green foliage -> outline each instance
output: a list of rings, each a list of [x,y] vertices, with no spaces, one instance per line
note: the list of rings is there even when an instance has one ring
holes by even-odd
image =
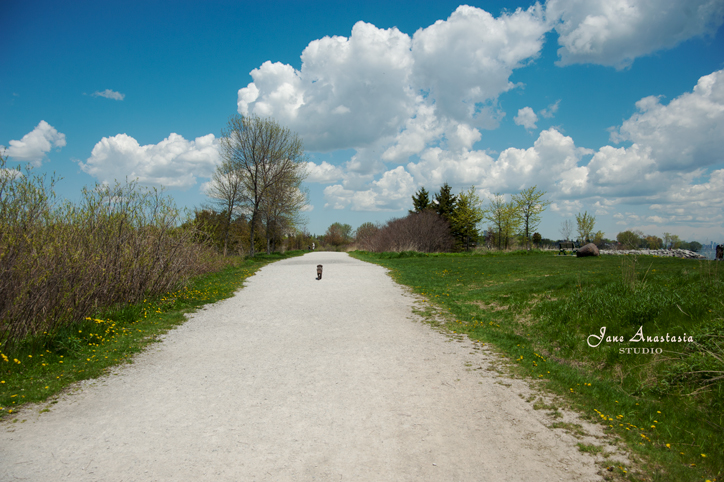
[[[539,225],[541,221],[541,214],[550,203],[542,199],[546,192],[537,190],[535,185],[513,196],[513,201],[516,205],[520,216],[523,228],[523,234],[528,245],[530,238],[530,232],[536,229]]]
[[[457,205],[457,197],[452,193],[452,189],[447,182],[440,188],[440,192],[436,194],[434,198],[435,210],[437,213],[450,222]]]
[[[682,242],[678,235],[673,234],[666,232],[664,234],[663,248],[670,248],[675,249],[680,248]]]
[[[661,248],[663,244],[663,240],[662,239],[655,236],[646,236],[644,240],[648,249],[653,249],[651,250],[659,249]]]
[[[624,249],[635,249],[639,247],[642,242],[643,235],[640,231],[636,231],[636,232],[628,230],[623,232],[618,233],[616,237],[617,241],[621,244]]]
[[[430,200],[428,191],[423,187],[421,187],[420,190],[415,193],[412,198],[413,202],[413,210],[410,210],[409,213],[417,212],[421,212],[424,210],[432,208]]]
[[[595,218],[592,214],[588,214],[587,211],[582,214],[580,213],[576,214],[576,218],[578,238],[579,242],[583,244],[590,242],[591,238],[591,234],[593,233],[595,224]]]
[[[324,236],[324,243],[333,246],[337,249],[341,246],[352,242],[352,227],[348,224],[343,224],[337,222],[329,226]]]
[[[452,231],[457,234],[457,244],[464,246],[467,251],[472,246],[476,245],[479,237],[478,225],[482,220],[484,216],[484,211],[482,207],[482,202],[475,191],[475,187],[471,186],[468,191],[461,192],[457,199],[457,205],[451,217],[451,222],[453,225]]]

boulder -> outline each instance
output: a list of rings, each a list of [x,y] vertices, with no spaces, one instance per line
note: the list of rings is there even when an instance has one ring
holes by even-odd
[[[576,255],[578,257],[595,256],[599,256],[599,249],[594,243],[590,243],[584,246],[583,246],[577,250]]]

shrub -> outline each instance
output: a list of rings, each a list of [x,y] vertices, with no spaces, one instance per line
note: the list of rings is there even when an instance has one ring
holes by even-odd
[[[405,217],[391,220],[375,234],[371,241],[369,250],[379,252],[391,251],[398,252],[403,251],[436,252],[451,251],[454,246],[454,240],[450,232],[449,224],[442,216],[430,211],[423,211],[419,213],[412,213]]]
[[[142,300],[144,296],[172,290],[189,277],[218,268],[210,246],[193,241],[197,234],[193,226],[180,227],[181,216],[172,201],[155,190],[143,189],[134,183],[85,189],[78,204],[56,202],[52,189],[54,182],[33,174],[30,169],[25,171],[4,169],[5,162],[3,158],[0,165],[0,348],[12,345],[30,336],[42,338],[65,326],[78,322],[101,308]]]
[[[355,238],[355,242],[357,249],[368,251],[372,250],[372,246],[373,240],[375,236],[378,232],[380,228],[376,225],[370,222],[366,222],[359,226],[356,232]]]

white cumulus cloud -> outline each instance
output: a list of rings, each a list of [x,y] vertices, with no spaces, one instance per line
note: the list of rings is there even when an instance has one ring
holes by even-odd
[[[210,134],[189,141],[177,134],[173,133],[159,143],[141,146],[133,137],[123,134],[104,138],[94,146],[90,156],[85,163],[80,163],[81,169],[102,182],[108,182],[138,179],[141,183],[160,186],[186,188],[195,185],[198,177],[206,178],[210,177],[219,161],[218,142],[214,135]]]
[[[6,150],[7,155],[17,160],[30,162],[37,166],[41,164],[46,153],[50,151],[53,147],[59,149],[66,145],[65,134],[59,132],[52,126],[42,119],[39,124],[29,133],[23,136],[21,140],[10,140],[10,145]]]
[[[614,142],[631,141],[651,149],[651,156],[660,170],[681,170],[709,166],[724,161],[724,69],[700,78],[692,92],[685,93],[674,99],[667,105],[663,105],[658,97],[650,96],[642,99],[636,103],[638,112],[624,122],[617,132],[613,132],[611,138]]]
[[[713,35],[724,20],[724,3],[720,0],[547,0],[545,6],[546,16],[558,33],[560,64],[591,63],[623,68],[631,64],[635,58],[653,53],[662,49],[671,48],[692,37]]]
[[[518,110],[518,115],[514,119],[515,124],[522,126],[529,130],[535,129],[538,118],[532,108],[528,107],[523,108]]]
[[[343,209],[349,206],[352,211],[395,211],[403,209],[409,204],[409,200],[415,191],[415,183],[412,177],[401,165],[392,170],[385,172],[379,180],[371,182],[367,190],[356,190],[346,189],[343,185],[335,184],[324,189],[325,207],[330,207],[334,209]]]
[[[320,165],[313,162],[307,162],[307,169],[308,175],[306,179],[307,182],[328,183],[338,181],[344,177],[344,173],[342,169],[327,162],[323,161]]]
[[[302,53],[300,71],[287,64],[267,62],[251,72],[252,82],[238,91],[238,113],[271,116],[301,135],[308,150],[317,151],[351,148],[358,149],[357,161],[373,164],[382,157],[385,161],[402,163],[435,142],[444,142],[452,149],[470,148],[480,137],[479,128],[495,128],[504,113],[497,108],[497,96],[515,87],[509,80],[512,72],[538,56],[548,27],[540,5],[506,14],[496,18],[479,8],[461,6],[448,18],[418,31],[411,37],[395,28],[381,29],[362,21],[355,24],[349,37],[326,37],[311,42]],[[364,150],[375,151],[375,156],[367,156]],[[359,171],[370,170],[359,165]]]

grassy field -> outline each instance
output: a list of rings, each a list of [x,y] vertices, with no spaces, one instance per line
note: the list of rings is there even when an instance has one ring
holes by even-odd
[[[48,337],[26,340],[11,352],[0,354],[0,418],[9,418],[21,422],[14,415],[22,404],[47,401],[76,381],[102,376],[111,367],[125,363],[131,363],[134,355],[158,340],[158,336],[186,321],[185,315],[204,305],[231,297],[256,270],[273,261],[303,255],[305,251],[292,251],[284,254],[259,255],[252,259],[231,259],[226,269],[193,279],[185,286],[157,297],[144,299],[142,303],[122,306],[90,314],[87,318]]]
[[[721,480],[724,476],[724,297],[723,269],[715,262],[652,257],[618,257],[578,258],[539,252],[517,252],[486,255],[352,252],[352,256],[390,268],[393,279],[425,297],[430,307],[427,314],[443,311],[446,329],[492,344],[512,363],[514,371],[530,378],[563,398],[587,418],[601,422],[607,431],[627,444],[640,460],[635,470],[616,468],[621,475],[632,480]]]

